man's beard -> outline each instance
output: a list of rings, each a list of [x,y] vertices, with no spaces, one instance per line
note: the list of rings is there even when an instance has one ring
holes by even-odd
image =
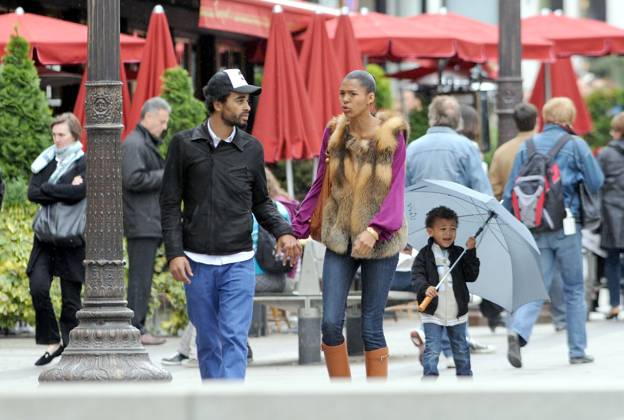
[[[247,126],[247,122],[242,122],[239,117],[239,119],[230,118],[230,117],[223,115],[222,116],[222,120],[227,124],[233,127],[236,127],[241,129],[245,129]]]

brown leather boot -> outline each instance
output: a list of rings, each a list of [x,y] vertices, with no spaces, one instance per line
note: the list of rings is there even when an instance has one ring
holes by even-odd
[[[370,351],[366,351],[365,354],[366,371],[367,377],[387,378],[388,374],[388,359],[389,355],[387,347],[382,348]]]
[[[336,346],[329,346],[323,343],[322,347],[325,357],[325,361],[328,373],[330,378],[351,378],[351,374],[349,365],[349,361],[347,352],[346,341],[341,344]]]

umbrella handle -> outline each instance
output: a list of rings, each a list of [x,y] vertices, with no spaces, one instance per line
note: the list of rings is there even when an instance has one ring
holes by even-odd
[[[433,298],[432,297],[426,296],[420,304],[419,303],[418,310],[420,312],[424,312],[431,302]]]

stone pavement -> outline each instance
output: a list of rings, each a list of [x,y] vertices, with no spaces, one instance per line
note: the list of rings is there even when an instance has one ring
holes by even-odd
[[[496,353],[471,356],[475,378],[471,381],[457,381],[453,371],[442,367],[439,381],[423,383],[416,350],[409,340],[409,332],[417,323],[412,319],[386,320],[386,333],[391,355],[388,384],[366,383],[362,356],[352,358],[353,382],[348,384],[329,384],[323,364],[297,366],[297,334],[275,334],[250,340],[255,359],[249,368],[246,383],[201,383],[197,370],[183,367],[168,367],[174,377],[172,383],[161,385],[99,385],[38,385],[37,378],[42,369],[31,365],[44,349],[34,345],[34,338],[0,338],[0,419],[85,419],[89,410],[91,420],[114,417],[140,419],[252,418],[257,419],[317,419],[378,418],[384,415],[453,417],[498,419],[507,418],[624,419],[624,321],[607,321],[599,317],[588,323],[589,353],[597,357],[594,364],[574,366],[568,365],[565,333],[556,333],[550,324],[538,325],[530,344],[523,351],[524,369],[513,369],[506,360],[506,332],[500,328],[494,335],[485,327],[471,327],[472,336],[482,342],[496,346]],[[147,347],[153,362],[159,363],[161,358],[174,353],[179,339],[171,337],[164,346]],[[82,399],[79,405],[74,404],[77,398]]]

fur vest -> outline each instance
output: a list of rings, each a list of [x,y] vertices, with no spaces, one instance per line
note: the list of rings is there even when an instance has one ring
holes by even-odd
[[[331,132],[327,149],[332,188],[323,210],[322,241],[331,251],[343,255],[347,253],[349,243],[353,244],[359,234],[365,231],[375,214],[379,212],[381,205],[388,193],[392,182],[392,165],[397,144],[397,137],[401,131],[407,131],[407,125],[402,117],[394,116],[383,120],[372,139],[360,139],[349,134],[346,117],[341,115],[331,120],[329,127]],[[407,228],[404,220],[402,227],[387,241],[377,241],[370,255],[357,256],[358,258],[377,259],[394,255],[405,247],[407,240]]]

